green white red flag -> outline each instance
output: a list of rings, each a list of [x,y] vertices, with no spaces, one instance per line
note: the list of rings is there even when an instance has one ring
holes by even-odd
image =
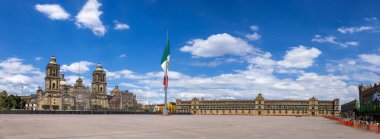
[[[165,47],[163,55],[161,61],[161,66],[165,73],[163,83],[163,84],[166,88],[168,85],[168,76],[167,74],[169,66],[170,56],[170,46],[169,39],[167,39],[166,47]]]

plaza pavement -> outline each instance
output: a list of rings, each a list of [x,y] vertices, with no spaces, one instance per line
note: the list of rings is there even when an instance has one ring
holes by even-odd
[[[182,115],[165,116],[153,115],[36,115],[11,115],[5,114],[0,116],[0,139],[20,139],[51,138],[79,138],[83,139],[110,138],[148,138],[163,139],[167,138],[176,139],[180,138],[201,139],[219,138],[228,139],[279,139],[281,138],[288,139],[380,139],[380,134],[364,131],[341,125],[334,121],[320,117],[298,117],[242,116],[222,115],[224,116]]]

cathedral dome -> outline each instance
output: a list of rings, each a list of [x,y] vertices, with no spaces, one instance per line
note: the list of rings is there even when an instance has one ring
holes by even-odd
[[[115,86],[115,87],[111,92],[111,96],[113,96],[117,94],[120,94],[121,92],[118,87],[119,86]]]
[[[62,80],[60,82],[61,87],[62,86],[68,85],[68,83],[66,81]]]
[[[76,81],[75,86],[83,86],[83,80],[79,77]]]
[[[42,92],[43,91],[41,87],[39,85],[38,88],[36,92]]]

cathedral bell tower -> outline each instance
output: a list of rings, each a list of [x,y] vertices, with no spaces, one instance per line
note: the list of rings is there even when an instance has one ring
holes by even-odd
[[[92,78],[93,78],[92,83],[92,93],[95,94],[99,94],[106,95],[107,84],[106,81],[106,74],[104,70],[103,71],[102,67],[100,63],[99,64],[98,63],[95,71],[93,71]]]
[[[60,65],[56,63],[56,58],[53,56],[52,56],[49,63],[46,67],[45,87],[46,92],[49,93],[54,94],[58,94],[60,91],[60,79],[61,81],[60,74]]]

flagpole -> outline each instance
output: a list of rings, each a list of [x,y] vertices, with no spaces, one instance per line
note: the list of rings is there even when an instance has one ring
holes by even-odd
[[[163,116],[164,114],[165,116],[168,115],[167,104],[167,91],[168,85],[165,85],[164,89],[165,93],[164,106]],[[167,78],[167,68],[165,71],[165,78]]]
[[[164,109],[163,114],[164,116],[168,115],[167,104],[167,90],[168,86],[167,83],[164,87],[165,94],[164,103]],[[168,62],[167,61],[166,66],[164,78],[166,78],[166,80],[168,80],[167,77],[168,66]],[[167,41],[168,39],[168,30],[167,32]]]

